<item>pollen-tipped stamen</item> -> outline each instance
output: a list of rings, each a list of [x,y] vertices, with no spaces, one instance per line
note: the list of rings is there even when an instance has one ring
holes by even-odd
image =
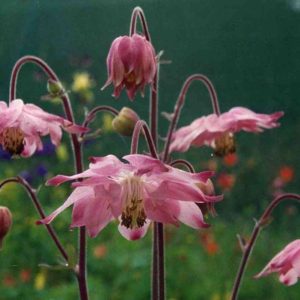
[[[146,215],[144,209],[142,190],[141,186],[142,184],[140,177],[134,176],[128,176],[124,181],[124,188],[126,191],[124,206],[121,216],[121,224],[127,228],[134,229],[142,227],[146,222]]]
[[[0,137],[0,142],[4,150],[8,151],[11,155],[20,155],[24,149],[25,142],[24,139],[24,135],[23,131],[19,128],[11,127],[10,128],[6,128],[1,132]]]
[[[232,133],[228,132],[227,132],[220,136],[219,138],[215,139],[213,147],[214,147],[214,151],[215,155],[222,157],[228,154],[233,153],[236,151],[236,146],[234,136]]]

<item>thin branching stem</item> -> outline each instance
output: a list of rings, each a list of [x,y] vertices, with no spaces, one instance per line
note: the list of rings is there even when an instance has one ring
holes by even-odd
[[[163,154],[163,160],[166,161],[168,160],[170,146],[172,135],[177,125],[183,105],[185,104],[186,94],[191,84],[195,81],[201,81],[208,89],[213,108],[214,114],[220,115],[219,103],[216,91],[212,83],[205,75],[201,74],[195,74],[188,77],[184,83],[181,90],[174,108],[174,112],[168,131]]]
[[[36,192],[26,180],[20,177],[13,177],[2,181],[0,184],[0,189],[4,187],[7,184],[12,183],[16,183],[20,185],[24,188],[31,199],[41,219],[44,219],[46,216],[38,198]],[[61,254],[66,261],[67,265],[69,262],[69,258],[67,253],[61,243],[55,231],[51,225],[49,224],[45,224],[45,226],[50,236]]]
[[[235,280],[232,292],[231,300],[235,300],[237,299],[240,286],[247,264],[253,250],[256,241],[259,234],[263,227],[267,225],[272,212],[280,203],[284,201],[289,199],[293,200],[300,201],[300,195],[291,193],[287,193],[276,197],[272,201],[267,207],[258,222],[256,222],[250,238],[249,242],[243,246],[243,254],[237,274]]]
[[[19,59],[14,66],[11,75],[10,85],[9,100],[10,102],[16,98],[16,90],[18,78],[19,73],[21,68],[27,63],[32,63],[36,65],[42,69],[49,78],[55,81],[60,82],[58,77],[54,71],[45,61],[40,58],[35,56],[28,55]],[[78,267],[77,274],[77,278],[81,300],[88,300],[88,291],[86,275],[86,231],[85,227],[80,227],[78,240],[79,240]],[[75,164],[75,172],[80,174],[83,170],[83,165],[81,149],[81,144],[76,134],[71,134],[72,149],[73,149]],[[63,93],[60,97],[62,101],[66,118],[74,124],[74,119],[72,107],[67,93]]]

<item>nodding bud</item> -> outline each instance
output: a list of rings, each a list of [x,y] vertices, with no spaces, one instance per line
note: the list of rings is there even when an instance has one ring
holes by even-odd
[[[1,206],[0,207],[0,250],[2,247],[2,245],[4,237],[6,236],[10,229],[12,224],[12,215],[10,211],[7,207]]]
[[[113,127],[115,131],[122,135],[129,136],[131,136],[134,130],[135,126],[135,125],[140,118],[139,117],[133,110],[127,107],[123,107],[117,116],[113,119],[112,124]]]
[[[52,79],[48,79],[47,85],[47,89],[50,95],[53,96],[57,96],[62,95],[65,91],[61,83],[58,81]]]
[[[206,183],[201,182],[197,183],[197,185],[205,195],[207,195],[211,196],[215,194],[214,187],[212,182],[209,178],[206,182]],[[213,203],[197,203],[198,206],[201,210],[204,216],[205,215],[209,214],[215,217],[217,214],[215,210],[214,205]]]

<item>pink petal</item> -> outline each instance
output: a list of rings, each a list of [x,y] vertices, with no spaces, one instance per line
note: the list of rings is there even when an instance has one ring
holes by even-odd
[[[37,222],[39,224],[48,224],[59,214],[68,207],[76,202],[84,201],[95,197],[93,189],[88,187],[80,187],[75,189],[64,203],[64,204],[57,209],[47,217]]]
[[[179,213],[177,217],[179,221],[180,221],[188,226],[189,226],[196,229],[205,228],[209,227],[210,225],[204,222],[203,215],[199,207],[194,203],[190,202],[178,201],[179,203]]]
[[[282,283],[288,286],[294,285],[298,280],[298,276],[297,272],[293,269],[290,269],[287,273],[283,274],[280,274],[279,279]]]
[[[119,224],[118,228],[121,235],[128,240],[137,240],[144,237],[147,232],[148,228],[149,228],[150,222],[148,219],[145,224],[141,227],[136,229],[131,229]]]
[[[110,208],[110,203],[109,205],[110,198],[106,198],[102,197],[100,199],[94,196],[94,198],[86,198],[79,201],[74,204],[71,227],[75,227],[86,226],[89,236],[93,238],[110,222],[113,218]]]
[[[146,198],[144,204],[145,212],[147,216],[150,220],[163,223],[172,224],[178,226],[178,222],[176,216],[178,216],[180,212],[179,201],[177,201],[166,199],[151,199]]]
[[[139,174],[148,173],[146,172],[158,173],[165,172],[169,171],[169,167],[168,167],[163,163],[159,160],[151,157],[149,156],[138,154],[130,154],[132,155],[127,155],[123,157],[126,160],[133,166],[138,169],[139,169]]]

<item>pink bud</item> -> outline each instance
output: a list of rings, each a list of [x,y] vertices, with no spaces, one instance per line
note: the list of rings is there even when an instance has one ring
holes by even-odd
[[[12,224],[12,215],[10,211],[7,207],[1,206],[0,207],[0,250],[2,247],[2,243],[4,238],[9,231]]]
[[[151,43],[144,37],[138,34],[134,34],[131,36],[122,36],[115,39],[112,43],[107,59],[108,79],[102,89],[113,83],[114,87],[114,91],[113,95],[117,98],[120,94],[124,86],[125,86],[129,99],[133,100],[138,89],[139,91],[140,89],[143,96],[143,91],[146,84],[152,84],[157,68],[156,64],[155,51]]]

